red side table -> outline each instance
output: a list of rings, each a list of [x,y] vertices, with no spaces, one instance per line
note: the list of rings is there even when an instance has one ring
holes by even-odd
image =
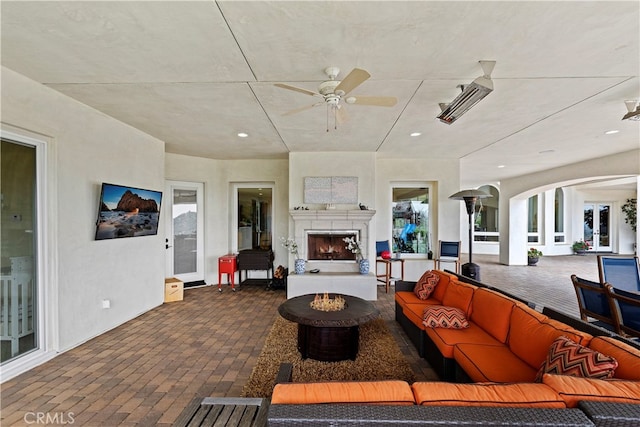
[[[232,254],[228,254],[218,258],[218,288],[219,292],[222,292],[221,282],[221,278],[222,274],[227,274],[227,278],[231,285],[231,289],[235,292],[234,280],[235,274],[237,270],[237,263],[236,256]]]

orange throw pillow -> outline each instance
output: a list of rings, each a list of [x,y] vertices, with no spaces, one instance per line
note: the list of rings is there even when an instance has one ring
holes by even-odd
[[[426,300],[430,297],[439,281],[440,277],[439,275],[431,270],[429,270],[424,273],[416,283],[414,288],[414,292],[418,298],[422,300]]]
[[[578,344],[564,336],[558,336],[551,345],[546,359],[543,363],[536,378],[536,382],[541,382],[545,373],[579,377],[602,379],[612,378],[617,367],[618,363],[615,358],[603,354]]]

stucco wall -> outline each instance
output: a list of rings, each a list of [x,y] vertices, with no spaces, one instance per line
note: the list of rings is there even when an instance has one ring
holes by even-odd
[[[66,350],[106,331],[162,303],[164,296],[164,228],[161,221],[159,235],[98,241],[94,239],[101,183],[106,182],[162,191],[164,186],[164,143],[3,67],[2,72],[2,128],[32,136],[40,134],[47,143],[46,178],[50,203],[44,226],[53,231],[44,255],[55,260],[45,277],[40,278],[44,291],[40,298],[48,302],[46,322],[56,350]],[[111,309],[102,309],[102,299],[111,300]]]

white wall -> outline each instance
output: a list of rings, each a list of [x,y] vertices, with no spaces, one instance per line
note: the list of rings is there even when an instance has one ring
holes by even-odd
[[[48,326],[57,325],[50,350],[64,351],[119,325],[162,303],[164,296],[164,228],[161,221],[159,235],[98,241],[94,239],[101,183],[106,182],[163,191],[164,187],[164,143],[152,137],[3,67],[2,72],[2,126],[14,130],[43,135],[48,142],[47,181],[58,183],[47,194],[57,208],[47,213],[48,226],[56,232],[51,238],[48,254],[58,261],[43,279],[48,301],[57,301],[57,306],[48,308]],[[101,309],[102,299],[111,299],[111,309]]]
[[[288,232],[288,178],[289,168],[287,159],[271,160],[217,160],[166,153],[166,180],[177,180],[204,183],[205,235],[205,283],[210,284],[218,284],[218,258],[232,251],[231,235],[236,231],[231,228],[235,207],[231,206],[233,183],[242,183],[266,182],[274,184],[273,201],[273,248],[275,255],[274,265],[287,265],[287,254],[285,249],[279,246],[279,236],[286,236]]]

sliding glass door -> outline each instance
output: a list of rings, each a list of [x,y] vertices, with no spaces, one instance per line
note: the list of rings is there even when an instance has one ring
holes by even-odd
[[[38,303],[36,267],[37,237],[36,185],[37,181],[36,164],[36,147],[18,142],[2,139],[0,144],[1,168],[1,180],[0,199],[1,207],[0,232],[1,244],[0,271],[1,275],[0,296],[0,363],[5,363],[38,348]]]

